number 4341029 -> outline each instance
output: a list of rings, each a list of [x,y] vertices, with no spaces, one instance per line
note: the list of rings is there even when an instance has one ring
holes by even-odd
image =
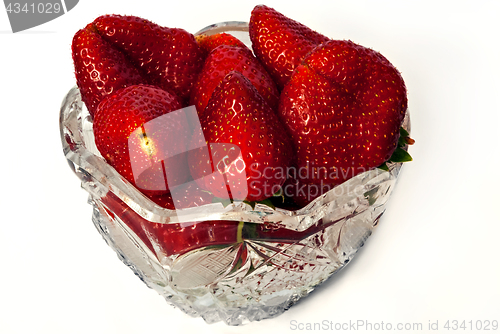
[[[483,320],[471,321],[473,320],[467,321],[449,320],[444,324],[444,328],[448,330],[474,330],[478,331],[485,330],[498,330],[499,326],[497,320]]]
[[[56,2],[56,3],[24,3],[15,2],[13,3],[8,3],[6,7],[6,11],[10,14],[11,13],[20,14],[24,13],[26,14],[31,13],[58,14],[63,10],[61,4]]]

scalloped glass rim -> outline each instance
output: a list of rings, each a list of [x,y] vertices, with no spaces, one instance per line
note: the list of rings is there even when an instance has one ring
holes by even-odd
[[[237,31],[238,32],[244,32],[248,33],[249,22],[239,21],[224,21],[226,22],[221,22],[210,25],[200,30],[194,34],[195,36],[203,34],[208,35],[208,36],[223,32],[233,33]]]

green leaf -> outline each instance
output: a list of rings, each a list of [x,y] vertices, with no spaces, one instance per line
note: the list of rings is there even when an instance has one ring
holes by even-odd
[[[264,205],[265,205],[271,208],[271,209],[275,209],[275,207],[270,198],[267,198],[267,199],[257,202]]]
[[[395,163],[404,162],[408,162],[413,160],[410,154],[402,148],[398,147],[394,152],[389,160],[391,162],[397,162]]]
[[[255,201],[250,201],[244,200],[243,202],[251,206],[252,210],[254,210],[257,202]]]
[[[400,148],[404,147],[407,143],[406,141],[406,137],[400,136],[398,140],[398,142],[397,147]]]
[[[383,170],[385,171],[389,171],[389,169],[386,163],[383,163],[383,164],[378,167],[378,168]]]
[[[391,162],[398,163],[408,162],[413,160],[411,156],[407,151],[402,148],[407,146],[407,138],[409,138],[409,134],[407,130],[406,130],[402,127],[400,127],[400,138],[399,138],[396,150],[394,151],[392,155],[387,162]],[[389,170],[387,164],[385,163],[378,167],[379,168],[386,171],[388,171]]]
[[[406,146],[407,143],[406,138],[409,137],[409,133],[405,129],[401,127],[400,130],[400,136],[398,142],[397,147],[402,147]]]
[[[404,137],[408,137],[409,135],[408,131],[406,130],[402,127],[400,127],[400,136],[406,138]]]

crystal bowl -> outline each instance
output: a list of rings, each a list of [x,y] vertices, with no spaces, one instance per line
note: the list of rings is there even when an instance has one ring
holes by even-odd
[[[207,323],[224,322],[229,325],[237,325],[280,315],[347,264],[372,233],[385,209],[388,200],[397,180],[402,163],[388,163],[389,170],[373,169],[358,175],[332,189],[302,208],[291,210],[236,201],[228,205],[220,202],[171,210],[160,207],[140,192],[105,162],[95,145],[91,117],[82,102],[78,88],[74,87],[65,95],[60,112],[60,132],[64,153],[70,166],[81,181],[81,185],[89,194],[89,202],[93,208],[92,220],[100,234],[123,262],[149,287],[155,290],[174,306],[194,317],[202,317]],[[226,22],[212,25],[197,33],[211,34],[221,32],[231,33],[249,45],[248,24],[243,22]],[[180,234],[191,239],[191,247],[179,253],[160,244],[152,231],[171,231],[169,238]],[[409,117],[407,113],[403,127],[409,130]]]

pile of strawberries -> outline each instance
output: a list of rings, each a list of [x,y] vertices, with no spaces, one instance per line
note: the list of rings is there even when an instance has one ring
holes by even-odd
[[[259,5],[250,13],[249,28],[252,50],[233,36],[225,33],[195,36],[181,29],[163,27],[144,19],[132,16],[108,15],[100,17],[75,34],[72,45],[72,52],[77,82],[84,102],[92,117],[96,144],[103,157],[127,180],[157,204],[170,209],[202,205],[217,200],[260,202],[298,209],[335,186],[362,172],[379,167],[384,168],[387,161],[400,162],[412,159],[401,147],[413,141],[401,127],[407,108],[406,88],[401,75],[387,59],[377,52],[349,41],[330,39],[264,5]],[[155,233],[173,236],[172,225],[164,226],[157,224]],[[129,212],[115,197],[106,204],[120,212]],[[206,223],[228,232],[227,223]],[[196,107],[196,114],[177,112],[190,106]],[[201,127],[202,135],[192,130]]]

